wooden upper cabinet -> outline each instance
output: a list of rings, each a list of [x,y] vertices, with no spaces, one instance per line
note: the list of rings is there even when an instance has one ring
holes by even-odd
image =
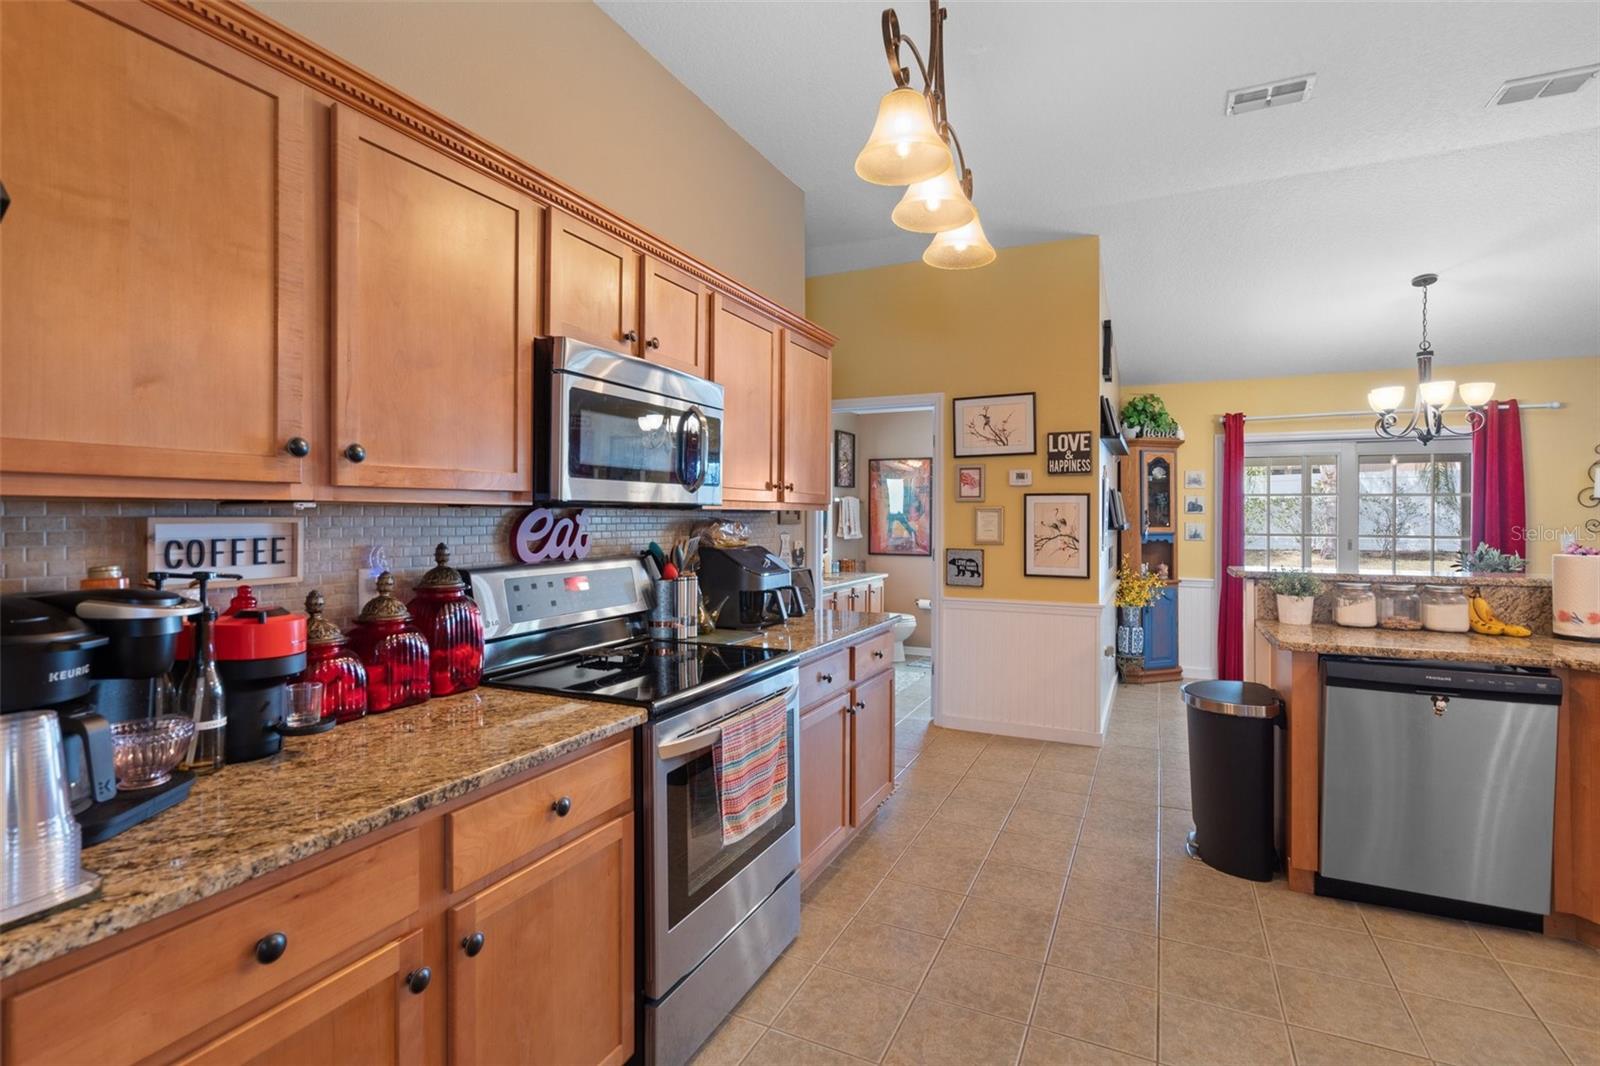
[[[780,415],[781,329],[765,316],[718,294],[712,300],[711,379],[724,386],[724,415],[722,439],[723,471],[723,497],[725,503],[768,503],[780,500],[778,460]]]
[[[305,91],[298,83],[148,6],[6,3],[0,5],[0,131],[6,187],[13,201],[0,235],[0,426],[0,461],[6,472],[300,483],[304,462],[285,451],[292,438],[306,437],[304,292],[307,279]]]
[[[652,257],[645,257],[643,353],[646,359],[702,377],[706,376],[708,367],[711,290],[703,282]]]
[[[532,1066],[582,1066],[625,1063],[634,1052],[634,817],[627,815],[607,823],[526,868],[491,885],[448,912],[449,994],[447,1013],[452,1063],[523,1063]]]
[[[543,210],[531,197],[381,123],[341,106],[335,109],[334,335],[331,464],[337,485],[532,492],[532,364],[539,231]]]
[[[829,453],[831,417],[831,361],[827,353],[791,331],[785,330],[783,351],[781,480],[784,502],[802,506],[827,506],[830,502],[831,468]]]
[[[615,351],[639,356],[643,350],[639,330],[639,296],[642,253],[623,240],[560,211],[552,210],[549,216],[544,334],[572,337]]]
[[[423,933],[414,932],[355,961],[178,1061],[180,1066],[230,1066],[241,1063],[359,1063],[407,1066],[423,1062],[424,1001],[432,980],[414,992],[407,979],[424,968]]]

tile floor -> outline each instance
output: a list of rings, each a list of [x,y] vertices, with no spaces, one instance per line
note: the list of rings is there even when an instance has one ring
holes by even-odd
[[[928,720],[928,672],[914,664],[897,669],[899,786],[872,824],[805,892],[802,934],[702,1049],[698,1064],[1133,1064],[1422,1064],[1429,1060],[1462,1065],[1600,1064],[1600,952],[1532,935],[1290,893],[1283,882],[1257,884],[1228,877],[1185,857],[1181,840],[1190,827],[1185,723],[1176,685],[1123,687],[1102,750],[944,730]]]

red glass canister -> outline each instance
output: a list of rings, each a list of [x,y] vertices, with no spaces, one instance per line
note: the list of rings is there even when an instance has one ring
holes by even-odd
[[[308,659],[304,680],[323,684],[322,719],[334,718],[342,724],[365,716],[367,709],[367,672],[360,659],[348,646],[349,642],[337,625],[324,617],[325,599],[318,590],[308,593],[305,603],[308,616]]]
[[[448,565],[450,554],[447,544],[439,543],[435,551],[436,566],[425,574],[416,587],[416,594],[408,606],[417,627],[429,641],[431,652],[431,690],[433,696],[443,696],[476,688],[481,678],[484,653],[484,630],[479,606],[465,593],[466,583],[458,571]]]
[[[393,576],[386,570],[377,580],[378,594],[364,606],[349,636],[351,647],[366,668],[368,681],[368,714],[376,714],[426,701],[430,695],[429,665],[431,653],[427,639],[417,630],[405,605],[391,594],[396,584]]]

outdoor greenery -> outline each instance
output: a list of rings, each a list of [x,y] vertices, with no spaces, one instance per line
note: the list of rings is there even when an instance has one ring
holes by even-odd
[[[1272,591],[1278,595],[1293,597],[1317,596],[1325,589],[1321,580],[1311,573],[1297,570],[1274,570],[1271,575],[1269,585]]]
[[[1488,573],[1519,573],[1525,570],[1525,560],[1517,553],[1505,553],[1484,543],[1480,543],[1476,549],[1471,551],[1462,551],[1452,567],[1458,571],[1481,574]]]
[[[1163,399],[1153,394],[1141,394],[1133,397],[1124,404],[1120,417],[1123,426],[1137,427],[1145,436],[1170,437],[1177,433],[1178,425],[1166,408]]]

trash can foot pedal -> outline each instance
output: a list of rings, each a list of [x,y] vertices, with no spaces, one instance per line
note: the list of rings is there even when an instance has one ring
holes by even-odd
[[[1197,841],[1197,829],[1190,829],[1186,835],[1184,846],[1184,850],[1189,857],[1196,859],[1201,859],[1200,852]]]

